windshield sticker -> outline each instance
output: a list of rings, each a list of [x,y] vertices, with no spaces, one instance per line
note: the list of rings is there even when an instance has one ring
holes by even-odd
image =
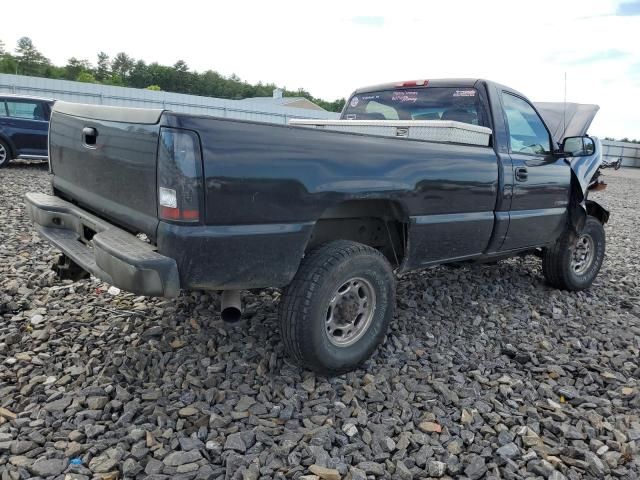
[[[346,120],[355,120],[357,118],[356,115],[357,114],[347,114],[346,116]]]
[[[396,102],[407,103],[415,103],[418,98],[418,91],[394,91],[391,100]]]
[[[356,96],[357,97],[353,97],[350,103],[351,108],[352,107],[356,107],[358,105],[359,101],[358,97]]]
[[[453,97],[473,97],[477,94],[475,90],[457,90],[453,93]]]
[[[365,101],[379,99],[380,97],[380,95],[367,95],[369,96],[365,96],[361,97],[361,100]]]

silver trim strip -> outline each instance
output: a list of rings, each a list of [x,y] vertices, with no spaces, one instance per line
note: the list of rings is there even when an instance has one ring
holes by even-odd
[[[519,220],[525,218],[563,215],[567,211],[567,207],[559,207],[557,208],[538,209],[524,210],[513,210],[509,212],[511,220]]]
[[[412,222],[418,225],[448,223],[466,222],[477,221],[494,221],[494,211],[485,211],[483,212],[474,212],[464,213],[448,214],[428,215],[411,217]]]

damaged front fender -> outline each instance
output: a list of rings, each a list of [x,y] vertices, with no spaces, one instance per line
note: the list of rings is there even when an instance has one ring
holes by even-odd
[[[599,138],[592,137],[595,143],[594,153],[591,155],[565,158],[571,167],[572,179],[572,184],[580,188],[575,193],[579,194],[578,202],[581,203],[586,199],[589,187],[594,181],[603,162],[602,155],[602,147]]]
[[[595,143],[596,148],[592,155],[576,157],[571,157],[566,159],[571,168],[571,198],[569,212],[569,216],[571,225],[576,232],[581,231],[586,221],[587,215],[595,216],[603,224],[607,222],[609,218],[609,211],[597,202],[587,199],[589,190],[597,181],[599,174],[599,170],[603,162],[601,141],[598,138],[592,137]]]

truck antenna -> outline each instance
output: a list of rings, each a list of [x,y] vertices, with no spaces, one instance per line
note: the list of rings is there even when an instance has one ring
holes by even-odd
[[[563,132],[562,137],[563,139],[566,133],[566,118],[567,96],[567,74],[565,70],[564,75],[564,95],[563,116]]]

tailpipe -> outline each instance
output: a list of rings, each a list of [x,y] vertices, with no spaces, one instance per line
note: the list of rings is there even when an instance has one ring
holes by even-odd
[[[222,292],[221,305],[221,316],[222,320],[228,323],[233,323],[237,322],[241,319],[242,311],[242,307],[241,294],[240,290],[226,290]]]

